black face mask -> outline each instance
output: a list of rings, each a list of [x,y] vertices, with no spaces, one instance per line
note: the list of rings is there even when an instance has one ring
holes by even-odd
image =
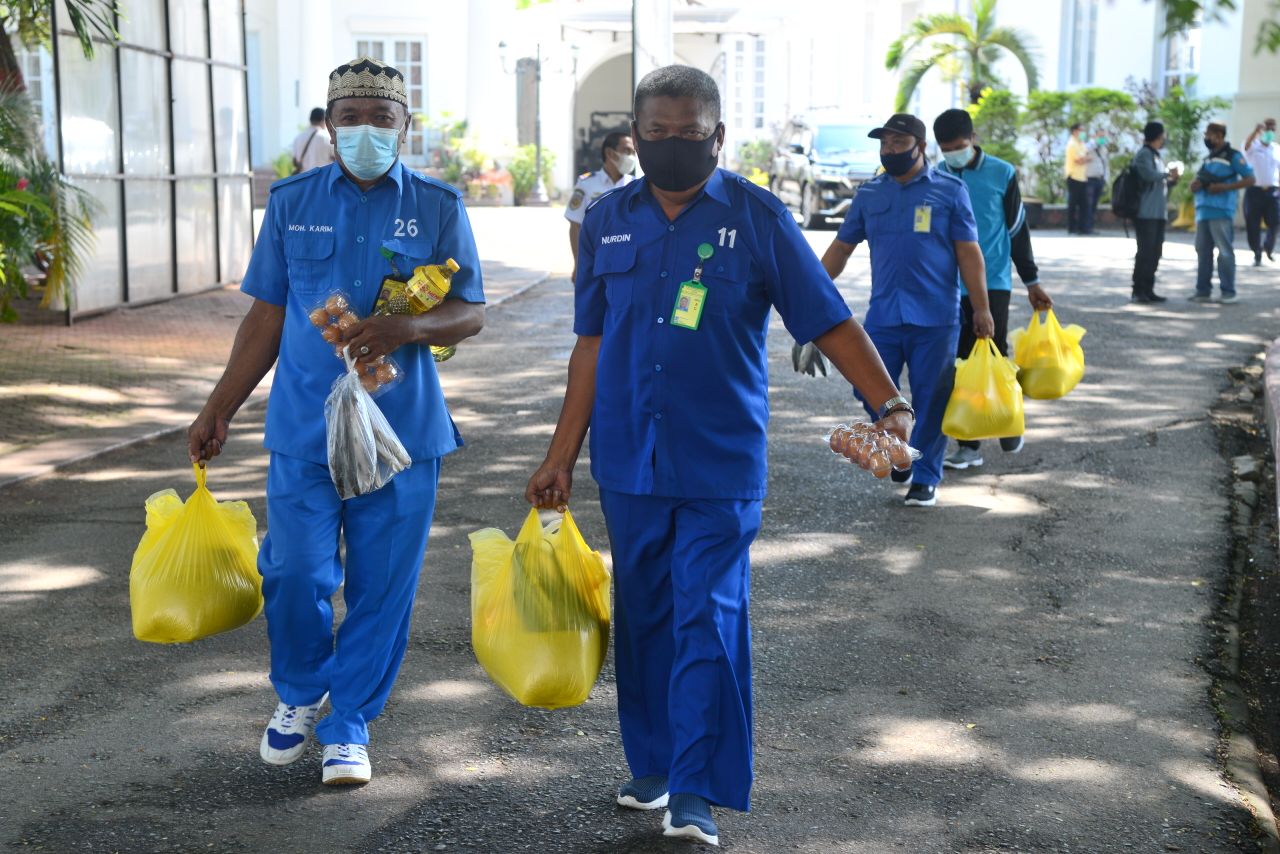
[[[657,141],[647,141],[637,134],[635,141],[639,162],[646,179],[656,187],[669,192],[683,192],[697,186],[709,177],[717,166],[717,158],[712,152],[718,138],[719,124],[717,130],[704,140],[691,140],[678,137],[672,137]]]
[[[915,166],[917,150],[914,146],[907,151],[896,153],[880,153],[881,164],[890,176],[899,177],[908,173]]]
[[[1211,139],[1206,137],[1203,140],[1205,146],[1210,152],[1215,151],[1217,147]]]

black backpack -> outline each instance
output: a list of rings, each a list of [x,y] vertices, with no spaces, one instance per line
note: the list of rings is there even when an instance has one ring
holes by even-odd
[[[1113,214],[1118,218],[1126,220],[1136,219],[1139,212],[1141,197],[1143,189],[1142,182],[1130,164],[1118,174],[1113,182],[1111,190],[1111,206]]]

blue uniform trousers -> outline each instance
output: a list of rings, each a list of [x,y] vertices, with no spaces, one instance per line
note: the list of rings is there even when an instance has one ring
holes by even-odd
[[[441,460],[417,461],[376,492],[343,501],[334,487],[327,466],[273,452],[267,478],[268,532],[259,551],[258,566],[263,579],[264,610],[270,642],[271,680],[282,702],[297,705],[313,704],[328,691],[332,710],[316,728],[319,743],[368,743],[367,723],[382,712],[406,650],[412,608],[433,513]],[[331,598],[342,584],[347,613],[334,638]],[[339,552],[340,533],[346,544],[345,574]]]
[[[948,441],[941,430],[944,413],[953,388],[956,351],[960,330],[957,317],[957,325],[940,327],[906,325],[865,328],[892,379],[897,386],[904,366],[908,372],[911,402],[916,412],[916,420],[910,442],[923,456],[912,467],[912,482],[926,485],[937,485],[942,480],[942,463]],[[858,398],[873,418],[879,417],[859,394]]]
[[[749,547],[761,527],[761,500],[699,500],[632,495],[601,489],[601,502],[611,543],[615,585],[615,656],[620,729],[626,758],[634,776],[667,775],[670,793],[696,793],[714,804],[747,811],[753,775],[751,672],[749,613]]]

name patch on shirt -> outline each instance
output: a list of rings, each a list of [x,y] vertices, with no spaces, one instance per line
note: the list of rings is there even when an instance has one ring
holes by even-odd
[[[287,231],[292,232],[327,233],[331,233],[335,230],[332,225],[300,224],[287,224]]]
[[[631,234],[621,234],[602,236],[600,244],[605,245],[628,242],[631,242]]]

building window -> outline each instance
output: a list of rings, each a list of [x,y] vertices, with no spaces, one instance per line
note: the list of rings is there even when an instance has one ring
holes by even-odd
[[[38,47],[33,50],[26,49],[14,39],[17,59],[27,88],[27,94],[41,118],[40,134],[46,156],[52,161],[57,160],[57,139],[56,108],[51,55],[44,47]]]
[[[1084,86],[1092,84],[1095,78],[1096,35],[1099,0],[1072,0],[1070,7],[1070,23],[1069,80],[1071,85]]]
[[[1169,36],[1164,45],[1164,65],[1162,71],[1162,93],[1167,94],[1170,88],[1176,85],[1188,90],[1188,94],[1194,95],[1194,79],[1200,70],[1201,29],[1198,21],[1189,29]]]
[[[404,74],[409,112],[413,116],[406,142],[406,162],[412,165],[426,165],[430,145],[421,117],[427,115],[426,85],[426,47],[424,38],[407,38],[392,36],[368,36],[356,40],[356,56],[366,56],[393,66]]]
[[[734,108],[733,124],[736,129],[748,128],[758,130],[764,129],[766,89],[765,79],[766,69],[765,39],[761,38],[736,38],[734,43],[732,91]]]

